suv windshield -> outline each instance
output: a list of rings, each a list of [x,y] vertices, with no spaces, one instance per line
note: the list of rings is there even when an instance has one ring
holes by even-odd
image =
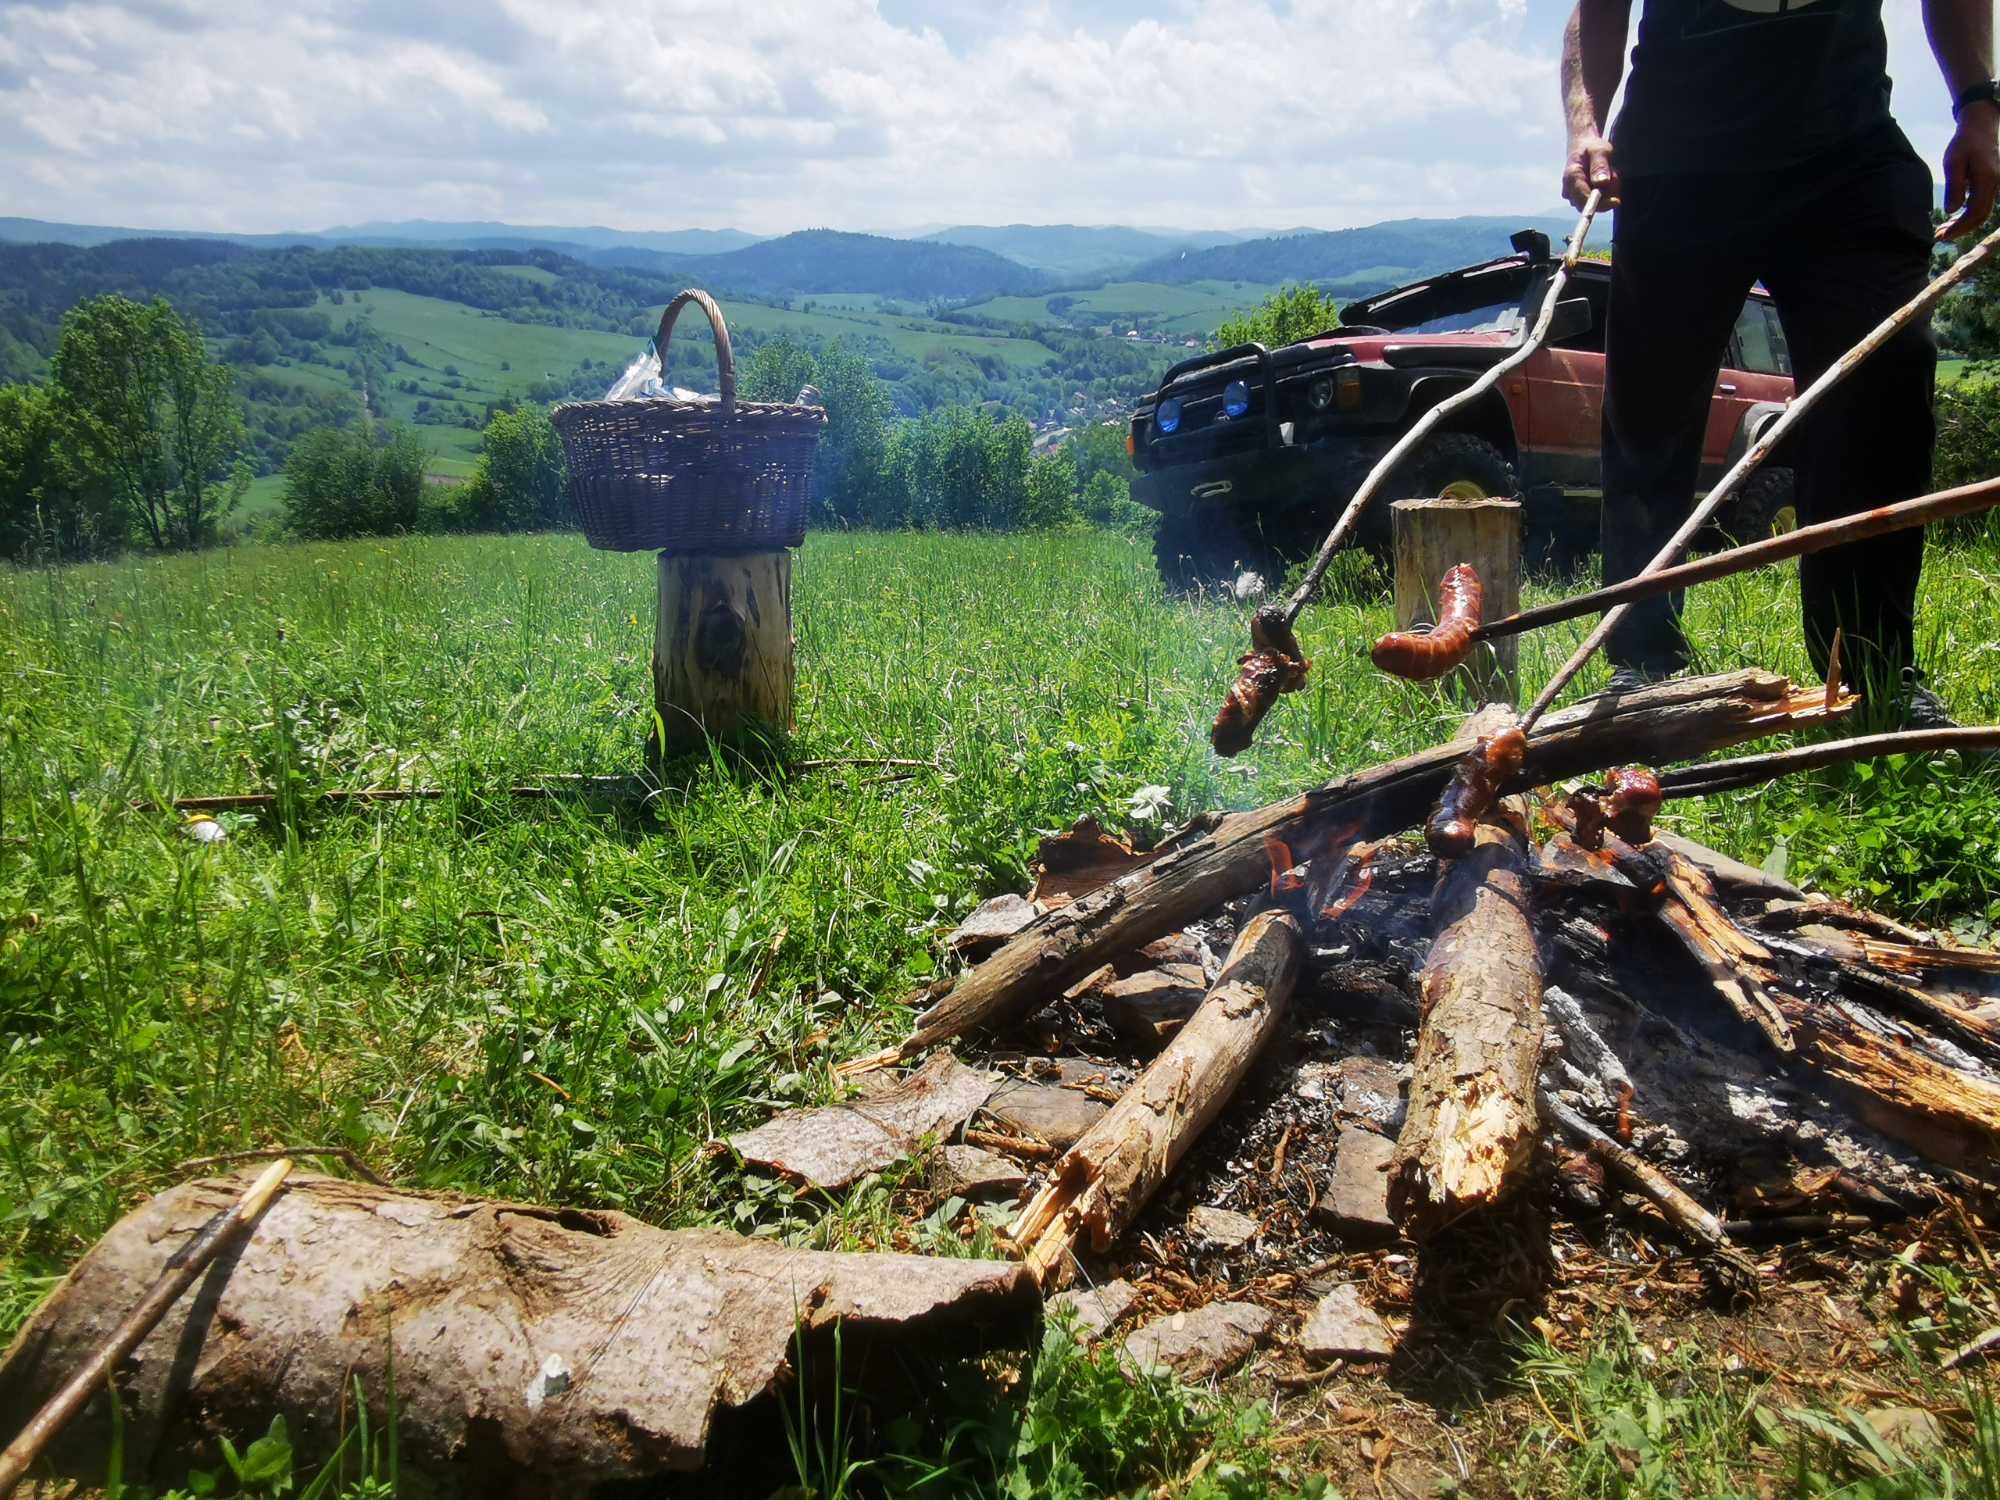
[[[1523,322],[1519,306],[1513,302],[1504,302],[1458,311],[1439,313],[1414,322],[1391,316],[1385,324],[1394,331],[1415,334],[1427,334],[1461,332],[1486,332],[1515,333]],[[1414,307],[1411,312],[1422,312],[1423,307]]]

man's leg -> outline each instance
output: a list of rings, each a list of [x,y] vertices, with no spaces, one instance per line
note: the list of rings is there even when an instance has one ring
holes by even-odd
[[[1801,390],[1925,284],[1928,272],[1932,183],[1928,168],[1893,129],[1860,150],[1842,152],[1818,166],[1788,225],[1776,231],[1765,278],[1777,304]],[[1800,426],[1793,450],[1799,520],[1805,525],[1923,494],[1931,485],[1935,345],[1926,323],[1900,333],[1830,392]],[[1923,532],[1912,529],[1801,558],[1800,576],[1805,635],[1812,661],[1824,673],[1835,628],[1843,631],[1843,677],[1871,695],[1899,690],[1902,669],[1913,666],[1915,605],[1924,545]]]
[[[1627,179],[1617,211],[1606,339],[1601,530],[1606,583],[1622,581],[1642,571],[1691,511],[1708,413],[1727,339],[1752,279],[1749,256],[1731,241],[1731,215],[1717,211],[1718,199],[1734,199],[1739,185],[1706,178]],[[1612,664],[1660,675],[1686,666],[1689,651],[1680,627],[1681,595],[1631,605],[1606,643]]]

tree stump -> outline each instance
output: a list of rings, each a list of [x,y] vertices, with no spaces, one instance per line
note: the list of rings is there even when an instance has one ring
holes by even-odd
[[[1455,499],[1399,499],[1391,507],[1395,568],[1394,606],[1397,630],[1435,622],[1438,584],[1447,570],[1458,563],[1470,563],[1476,571],[1484,588],[1483,618],[1492,621],[1519,609],[1522,562],[1522,507],[1519,501],[1493,498]],[[1478,646],[1472,658],[1448,678],[1477,702],[1515,702],[1518,689],[1518,637],[1505,637]]]
[[[653,669],[657,724],[648,731],[648,766],[718,738],[783,735],[791,729],[794,677],[790,552],[783,550],[723,555],[660,553]]]

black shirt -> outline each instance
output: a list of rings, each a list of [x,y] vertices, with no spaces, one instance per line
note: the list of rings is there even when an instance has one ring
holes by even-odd
[[[1612,130],[1619,170],[1627,175],[1756,170],[1791,165],[1888,120],[1890,93],[1880,0],[1645,0],[1624,100]]]

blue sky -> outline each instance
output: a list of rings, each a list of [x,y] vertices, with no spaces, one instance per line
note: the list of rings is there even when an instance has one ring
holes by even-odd
[[[690,0],[290,0],[281,7],[230,0],[97,0],[87,4],[0,3],[0,214],[143,226],[277,230],[409,217],[680,227],[899,229],[964,221],[1340,227],[1407,215],[1555,212],[1562,140],[1555,85],[1557,39],[1569,6],[1544,0],[1218,0],[1062,5],[991,0],[766,0],[735,7]],[[1934,167],[1951,127],[1943,89],[1924,46],[1917,0],[1886,0],[1898,116]]]

